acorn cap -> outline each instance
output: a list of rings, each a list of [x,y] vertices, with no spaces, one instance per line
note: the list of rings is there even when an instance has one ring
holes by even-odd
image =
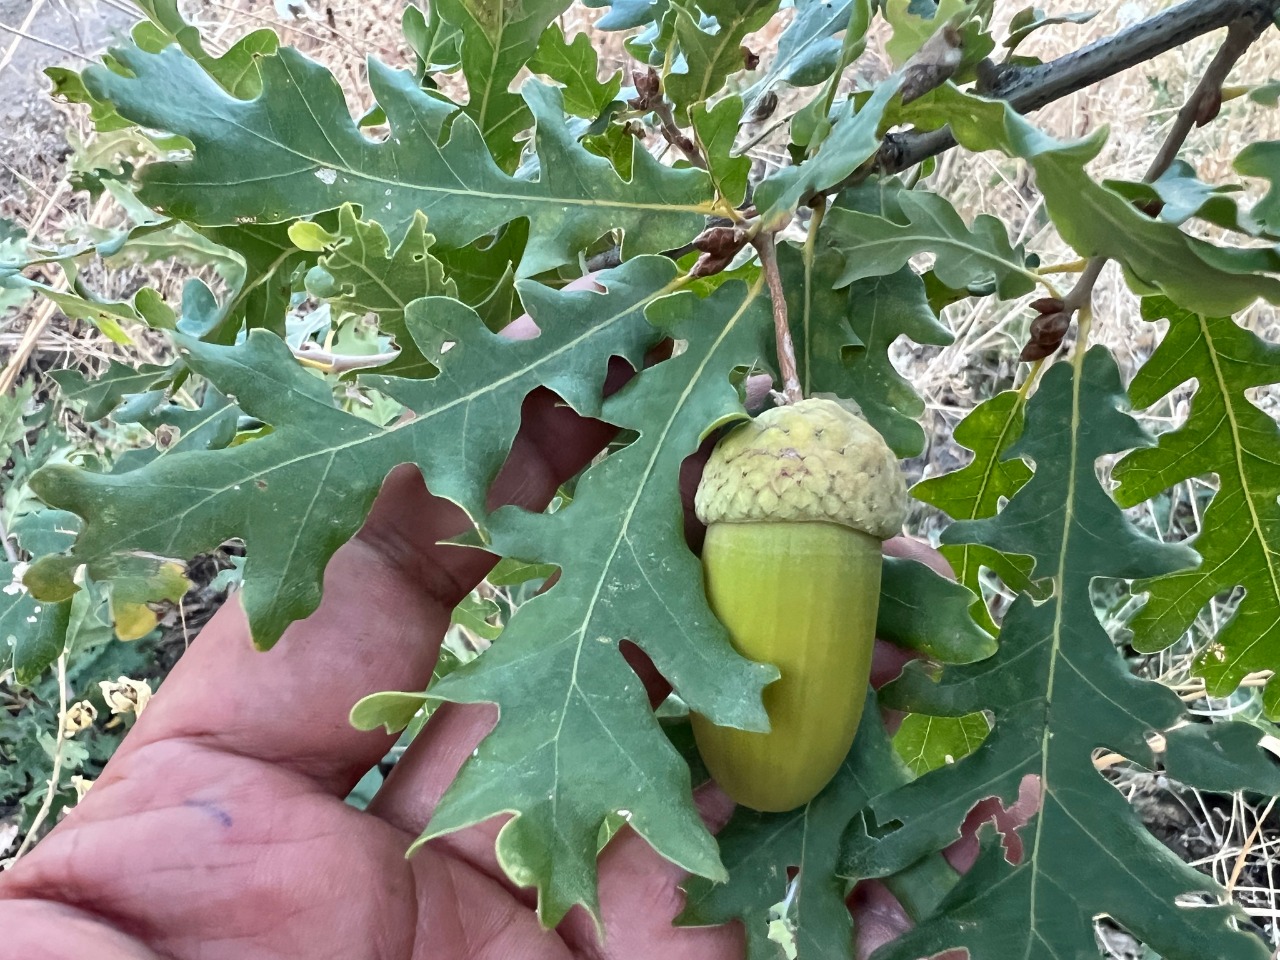
[[[790,405],[770,409],[732,431],[719,442],[706,465],[695,498],[695,510],[702,523],[778,521],[838,523],[883,540],[899,533],[907,511],[906,482],[893,452],[874,428],[839,402],[812,397]]]

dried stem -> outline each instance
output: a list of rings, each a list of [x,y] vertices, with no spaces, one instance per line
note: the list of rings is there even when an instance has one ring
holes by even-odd
[[[15,563],[19,561],[18,555],[14,547],[9,538],[9,535],[2,518],[0,518],[0,541],[3,545],[4,555],[8,562]]]
[[[1263,826],[1276,803],[1277,797],[1272,797],[1261,813],[1257,815],[1255,824],[1245,841],[1234,863],[1230,876],[1226,885],[1226,892],[1228,903],[1237,883],[1245,865],[1248,856],[1257,841]]]
[[[58,658],[56,664],[59,692],[59,711],[57,717],[57,728],[52,769],[46,792],[41,805],[16,853],[8,862],[8,866],[12,866],[25,854],[34,842],[40,828],[50,812],[59,787],[66,737],[65,729],[68,697],[66,670],[66,656],[63,652]]]
[[[776,255],[775,238],[773,234],[767,233],[756,237],[752,242],[758,253],[770,293],[774,319],[779,370],[783,386],[781,397],[782,403],[791,404],[803,399],[798,373],[793,340],[789,324],[787,306]]]
[[[1145,182],[1154,182],[1169,169],[1206,105],[1216,101],[1215,106],[1220,104],[1221,90],[1230,71],[1249,48],[1269,28],[1270,20],[1259,17],[1242,17],[1230,23],[1227,36],[1195,90],[1183,105],[1175,119],[1172,127],[1144,177]]]
[[[304,364],[327,372],[340,374],[352,370],[374,368],[390,362],[399,356],[398,352],[391,352],[368,355],[351,355],[335,354],[317,347],[301,349],[297,348],[292,349],[295,358]]]

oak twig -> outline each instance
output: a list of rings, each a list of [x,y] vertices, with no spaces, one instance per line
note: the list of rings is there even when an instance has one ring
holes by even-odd
[[[1245,19],[1262,28],[1280,12],[1280,0],[1186,0],[1179,4],[1055,60],[1034,66],[990,65],[984,74],[979,92],[988,97],[1004,99],[1019,113],[1030,112],[1149,60],[1205,34]],[[890,174],[902,172],[958,145],[948,128],[924,132],[911,131],[886,135],[877,155],[829,193],[836,193],[845,186],[863,180],[873,172]],[[620,249],[616,245],[588,259],[588,270],[606,269],[621,264]],[[665,254],[677,259],[694,248],[689,243]],[[731,221],[708,217],[707,226],[726,225]]]
[[[1259,26],[1259,34],[1280,10],[1280,0],[1187,0],[1180,4],[1048,63],[1031,66],[1010,65],[993,68],[979,92],[988,97],[1006,100],[1018,113],[1028,113],[1153,58],[1198,37],[1245,19]],[[925,132],[889,134],[874,162],[877,169],[887,173],[898,173],[957,145],[949,128]]]
[[[803,399],[798,373],[793,340],[789,325],[787,306],[776,255],[775,236],[771,233],[763,233],[752,240],[752,244],[757,250],[770,293],[775,327],[776,349],[782,386],[780,397],[782,403],[791,404]]]
[[[660,122],[660,129],[663,137],[680,151],[691,164],[704,170],[708,169],[708,164],[695,142],[680,130],[675,121],[671,106],[663,97],[657,97],[650,105],[652,111]]]
[[[1180,109],[1169,132],[1162,143],[1143,178],[1144,182],[1151,183],[1160,178],[1172,165],[1192,129],[1216,115],[1221,99],[1221,89],[1230,71],[1247,50],[1270,27],[1270,14],[1247,11],[1230,23],[1227,36],[1193,92]],[[1108,260],[1104,255],[1091,258],[1076,283],[1064,298],[1064,311],[1068,317],[1086,308],[1091,302],[1095,286]],[[1280,2],[1272,1],[1250,6],[1280,8]]]

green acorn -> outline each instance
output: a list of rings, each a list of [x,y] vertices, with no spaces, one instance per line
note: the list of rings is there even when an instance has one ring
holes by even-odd
[[[808,802],[831,780],[851,747],[863,709],[870,671],[879,597],[883,540],[899,533],[907,508],[906,483],[894,454],[877,431],[843,404],[828,399],[808,399],[769,410],[732,431],[718,443],[703,473],[695,500],[696,515],[708,526],[702,554],[707,598],[740,653],[753,660],[774,663],[781,675],[762,695],[772,728],[767,734],[716,726],[695,713],[691,721],[700,752],[715,780],[735,801],[761,811],[785,811]]]

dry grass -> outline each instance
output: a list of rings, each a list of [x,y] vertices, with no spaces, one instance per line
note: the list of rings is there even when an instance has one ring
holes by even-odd
[[[1013,360],[1031,317],[1024,303],[985,300],[957,305],[947,311],[957,342],[946,348],[923,348],[901,340],[893,349],[894,361],[926,400],[930,448],[914,469],[928,474],[951,470],[966,458],[949,439],[956,424],[975,405],[1018,379],[1023,368]],[[1074,138],[1107,123],[1113,134],[1091,170],[1098,177],[1140,179],[1170,122],[1216,49],[1217,38],[1205,36],[1150,63],[1049,106],[1035,115],[1036,122],[1057,136]],[[336,0],[311,3],[298,20],[281,21],[270,4],[248,0],[197,0],[184,5],[211,50],[219,53],[246,31],[266,26],[331,68],[348,94],[353,114],[369,107],[364,60],[370,53],[395,66],[408,66],[410,57],[398,29],[403,0]],[[1110,775],[1140,808],[1153,797],[1186,806],[1181,853],[1226,884],[1275,942],[1280,941],[1280,906],[1274,874],[1280,835],[1273,820],[1260,827],[1264,812],[1237,796],[1227,806],[1193,791],[1174,791],[1159,776],[1122,764]],[[955,150],[943,157],[929,183],[970,215],[985,211],[1003,218],[1013,236],[1051,264],[1075,259],[1047,222],[1032,180],[1021,163]],[[113,222],[114,210],[96,207],[70,188],[59,157],[43,157],[24,146],[25,129],[7,132],[0,169],[0,213],[26,226],[33,237],[50,239]],[[1280,113],[1235,101],[1211,126],[1193,133],[1182,155],[1209,181],[1233,181],[1232,158],[1247,142],[1280,138]],[[1112,266],[1096,288],[1093,339],[1112,348],[1127,378],[1149,356],[1162,330],[1139,319],[1138,301]],[[76,366],[93,373],[125,353],[91,328],[49,316],[38,326],[33,349],[38,368]],[[1182,692],[1192,711],[1216,715],[1255,707],[1248,700],[1209,701],[1188,675],[1192,656],[1230,609],[1217,603],[1205,613],[1196,637],[1149,660],[1146,671]],[[1101,12],[1088,26],[1061,26],[1038,33],[1022,50],[1050,60],[1169,4],[1164,0],[1112,0],[1089,5]],[[94,273],[101,294],[124,297],[144,280],[175,293],[184,278],[180,269]],[[51,47],[23,48],[0,34],[0,86],[7,71],[31,69],[32,61],[66,61],[65,53]],[[1178,539],[1196,531],[1198,517],[1196,488],[1213,480],[1190,481],[1174,492],[1173,527],[1159,532]],[[1232,74],[1240,81],[1265,79],[1274,68],[1275,40],[1256,46]],[[1157,432],[1179,423],[1186,415],[1190,388],[1140,416]],[[40,308],[36,304],[0,321],[0,359],[16,347]],[[766,134],[750,151],[763,168],[785,163],[785,126]],[[888,73],[888,60],[875,43],[846,80],[847,85]],[[1261,305],[1247,312],[1242,322],[1273,340],[1280,339],[1280,313]],[[629,66],[618,34],[597,34],[603,70]],[[36,0],[34,24],[38,26],[41,6],[129,8],[123,0]],[[786,14],[747,42],[767,60]],[[576,6],[562,18],[567,34],[590,28],[598,13]],[[81,111],[60,111],[49,127],[67,126],[80,139],[90,134]],[[1280,402],[1275,391],[1259,391],[1255,401],[1275,417]],[[1041,3],[1051,13],[1076,9],[1074,2]],[[1006,16],[1024,4],[1002,3]],[[162,348],[144,339],[145,351]],[[1156,530],[1154,513],[1144,519]],[[925,516],[926,531],[937,521]]]

